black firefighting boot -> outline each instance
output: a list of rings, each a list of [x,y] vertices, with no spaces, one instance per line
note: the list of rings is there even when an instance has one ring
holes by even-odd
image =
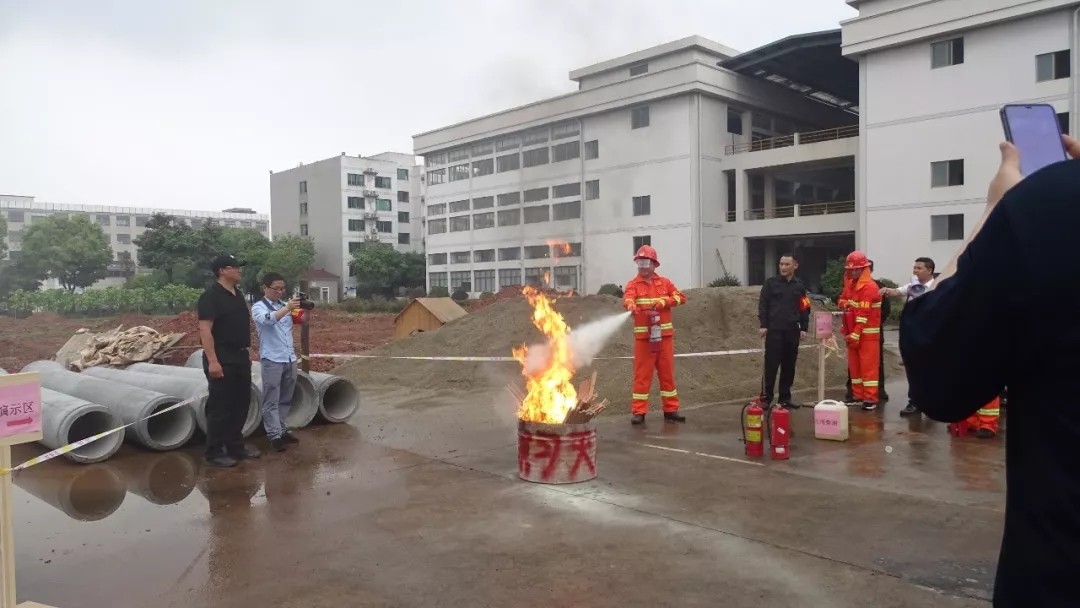
[[[631,425],[639,425],[644,424],[645,420],[645,414],[633,414],[631,420]]]
[[[675,412],[665,412],[664,417],[665,421],[676,422],[682,423],[686,421],[686,416],[680,415],[677,411]]]

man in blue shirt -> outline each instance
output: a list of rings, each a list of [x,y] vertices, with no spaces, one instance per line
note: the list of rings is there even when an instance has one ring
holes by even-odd
[[[283,299],[286,287],[284,278],[279,273],[269,272],[262,278],[263,297],[251,307],[259,338],[262,385],[262,403],[261,408],[264,428],[274,451],[283,452],[287,443],[300,443],[288,431],[284,424],[289,412],[297,375],[297,362],[292,333],[293,322],[291,312],[300,306],[299,298]]]

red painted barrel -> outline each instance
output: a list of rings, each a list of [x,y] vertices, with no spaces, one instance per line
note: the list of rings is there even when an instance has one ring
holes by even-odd
[[[596,432],[592,424],[550,424],[519,421],[518,436],[519,440],[518,461],[519,478],[527,481],[548,484],[567,484],[593,480],[596,476]]]

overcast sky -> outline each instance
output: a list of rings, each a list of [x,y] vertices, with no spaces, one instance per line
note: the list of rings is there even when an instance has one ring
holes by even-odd
[[[412,135],[499,110],[575,90],[566,75],[573,69],[695,33],[743,51],[791,34],[830,29],[856,14],[843,0],[389,0],[180,0],[0,0],[0,193],[37,196],[37,201],[216,210],[237,205],[269,212],[269,169],[281,170],[346,152],[351,155],[412,150]]]

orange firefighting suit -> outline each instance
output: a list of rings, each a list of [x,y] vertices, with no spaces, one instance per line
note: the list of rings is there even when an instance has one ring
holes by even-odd
[[[853,326],[845,336],[848,347],[848,363],[852,386],[852,393],[856,401],[878,404],[881,327],[882,322],[881,315],[882,297],[869,269],[864,268],[858,279],[853,280],[845,274],[845,285],[839,303],[841,309],[850,310],[854,317]]]
[[[970,431],[975,432],[984,429],[988,430],[996,435],[998,432],[998,424],[1000,417],[1000,397],[994,397],[996,398],[981,408],[975,413],[959,424],[963,425],[965,431]]]
[[[667,278],[654,273],[648,280],[638,276],[628,282],[624,291],[624,306],[633,313],[635,345],[633,362],[634,372],[632,391],[632,414],[646,414],[654,370],[659,374],[660,394],[664,412],[676,412],[679,408],[679,401],[674,378],[674,333],[671,308],[686,302],[686,296]],[[649,316],[647,310],[658,310],[661,330],[661,344],[658,352],[651,352],[649,338]]]

